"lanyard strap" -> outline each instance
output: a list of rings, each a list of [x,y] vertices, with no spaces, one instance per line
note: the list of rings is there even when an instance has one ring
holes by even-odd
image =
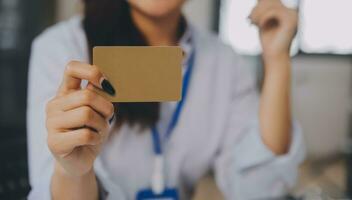
[[[152,176],[152,189],[155,194],[160,194],[164,191],[165,187],[164,172],[164,160],[163,151],[161,143],[160,135],[156,126],[152,126],[152,135],[153,147],[155,155],[154,160],[154,168]],[[182,110],[185,102],[189,87],[190,80],[194,65],[195,55],[195,51],[193,50],[187,63],[187,68],[183,78],[182,95],[182,99],[177,105],[165,134],[165,137],[168,138],[177,124]]]
[[[177,124],[184,105],[188,92],[191,77],[194,65],[195,59],[195,51],[193,50],[187,63],[187,68],[183,78],[182,94],[182,98],[181,101],[179,101],[173,114],[170,122],[168,127],[167,128],[165,136],[168,138]],[[160,134],[156,126],[152,126],[152,136],[154,152],[157,155],[162,155],[163,152],[162,149]]]

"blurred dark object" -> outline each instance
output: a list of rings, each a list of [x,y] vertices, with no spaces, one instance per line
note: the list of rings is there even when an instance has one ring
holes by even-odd
[[[0,148],[1,154],[6,155],[4,162],[1,160],[0,171],[0,199],[25,199],[26,196],[29,190],[28,178],[27,173],[26,145],[25,138],[20,139],[22,140],[18,139],[7,140],[5,144],[1,143]],[[21,132],[25,132],[25,130],[17,130]],[[16,134],[11,132],[10,132],[10,134]]]
[[[214,18],[213,21],[212,26],[212,30],[216,32],[217,33],[219,33],[220,18],[221,4],[221,0],[214,0],[213,5]]]
[[[20,0],[0,0],[0,89],[1,93],[0,98],[0,192],[0,199],[4,199],[8,200],[15,199],[25,199],[29,189],[28,180],[26,138],[26,100],[28,61],[30,53],[31,40],[45,27],[54,21],[54,10],[55,0],[32,0],[28,1]]]
[[[346,159],[346,164],[347,164],[346,168],[347,172],[347,176],[346,181],[347,179],[346,187],[347,189],[346,194],[349,199],[352,199],[352,113],[350,114],[349,123],[349,129],[348,139]]]

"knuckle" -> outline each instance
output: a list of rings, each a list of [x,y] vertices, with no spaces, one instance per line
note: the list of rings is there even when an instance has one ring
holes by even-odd
[[[46,117],[45,122],[46,128],[49,132],[50,131],[55,129],[55,121],[54,117],[50,116],[51,117]]]
[[[65,70],[66,74],[70,74],[72,71],[74,67],[78,62],[73,60],[67,63],[69,64],[66,65],[66,69]]]
[[[95,79],[99,79],[100,77],[100,73],[99,69],[95,66],[93,66],[90,71],[90,74],[91,78]]]
[[[57,147],[55,140],[50,136],[48,136],[47,139],[47,145],[51,152],[55,153],[56,151],[56,145]]]
[[[103,133],[104,133],[108,132],[109,128],[109,124],[110,123],[106,122],[103,127],[103,131],[104,129]]]
[[[115,110],[114,106],[111,102],[110,104],[109,109],[108,115],[109,113],[109,116],[112,116],[114,114]]]
[[[89,91],[91,90],[86,89],[82,91],[81,98],[83,99],[81,99],[84,104],[89,104],[94,98],[94,96],[93,92]]]
[[[54,114],[54,112],[59,110],[59,104],[58,106],[59,99],[56,97],[51,99],[46,103],[45,108],[45,112],[47,116],[51,115],[53,112]]]
[[[83,120],[84,122],[88,122],[93,119],[94,114],[91,108],[87,106],[83,106],[85,107],[82,107],[82,111],[83,113],[82,112]]]
[[[94,136],[92,132],[88,129],[84,129],[82,130],[81,139],[83,143],[88,143],[92,141],[93,139],[94,141]]]

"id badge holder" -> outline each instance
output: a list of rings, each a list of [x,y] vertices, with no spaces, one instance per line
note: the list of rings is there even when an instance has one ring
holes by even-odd
[[[177,189],[171,188],[166,188],[162,193],[158,194],[154,194],[154,192],[150,189],[140,190],[142,191],[138,192],[137,197],[136,195],[136,200],[179,200],[179,197]]]

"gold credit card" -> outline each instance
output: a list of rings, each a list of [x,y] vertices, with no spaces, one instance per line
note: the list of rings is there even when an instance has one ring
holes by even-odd
[[[183,52],[181,48],[176,46],[174,47],[95,47],[93,50],[93,64],[96,65],[112,85],[116,92],[114,97],[101,90],[97,89],[97,92],[107,98],[112,102],[157,102],[178,101],[181,99],[182,81],[182,66]]]

